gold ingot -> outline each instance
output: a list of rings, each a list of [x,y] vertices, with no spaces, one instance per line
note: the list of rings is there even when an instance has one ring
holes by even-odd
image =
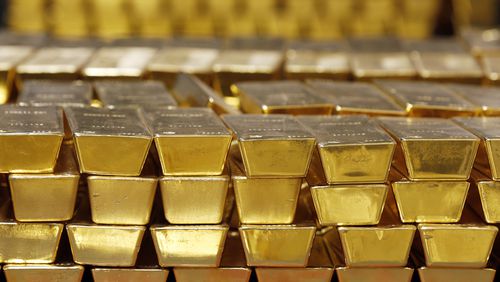
[[[319,95],[331,103],[335,106],[334,112],[337,114],[364,114],[372,116],[406,116],[406,111],[382,91],[372,84],[361,82],[355,82],[335,81],[315,79],[305,80],[315,91]]]
[[[484,75],[480,66],[474,57],[467,53],[426,52],[413,52],[411,55],[414,64],[420,78],[427,80],[447,81],[466,82],[480,82]]]
[[[164,38],[171,35],[171,18],[164,15],[172,8],[168,6],[172,3],[161,0],[133,0],[127,2],[131,11],[131,19],[130,23],[133,25],[132,30],[142,37],[160,38]]]
[[[484,73],[486,78],[486,82],[489,84],[493,84],[497,85],[499,84],[500,76],[500,68],[498,67],[500,63],[500,56],[497,54],[494,54],[490,55],[483,55],[481,58],[481,63],[483,67]]]
[[[355,52],[351,57],[352,71],[355,79],[362,80],[368,80],[378,78],[410,79],[416,77],[417,73],[408,55],[403,52],[392,52],[388,53],[384,52],[372,52],[368,53],[360,52]]]
[[[229,176],[223,175],[221,176],[180,176],[164,177],[160,179],[160,184],[162,196],[165,218],[172,224],[218,224],[222,222],[229,182]]]
[[[314,226],[302,225],[242,225],[239,229],[245,252],[247,264],[248,266],[283,267],[306,267],[313,243],[316,228]]]
[[[150,127],[153,131],[155,143],[162,167],[163,174],[172,176],[191,175],[221,175],[224,169],[227,156],[232,137],[230,132],[223,123],[213,111],[209,109],[197,108],[180,108],[176,109],[160,109],[150,114]]]
[[[71,81],[49,80],[28,80],[23,83],[22,90],[17,99],[17,104],[25,106],[29,105],[34,106],[65,106],[82,107],[91,105],[93,93],[91,84],[83,81]]]
[[[0,142],[2,145],[0,148],[0,172],[5,173],[49,173],[53,172],[64,134],[62,111],[59,109],[51,107],[21,107],[13,105],[4,105],[0,107]]]
[[[304,177],[308,169],[315,143],[314,137],[294,118],[288,115],[226,115],[222,118],[233,131],[237,138],[239,147],[245,170],[245,176],[250,177]]]
[[[131,31],[131,26],[129,22],[130,14],[130,7],[128,1],[124,0],[113,0],[107,1],[89,0],[88,3],[91,17],[86,18],[92,23],[93,31],[98,37],[107,38],[125,37],[130,35]]]
[[[493,282],[495,275],[495,269],[474,269],[444,268],[432,268],[422,267],[418,269],[419,278],[421,282],[439,282],[443,281],[466,282],[474,281],[479,282]]]
[[[447,119],[429,118],[400,118],[382,117],[378,119],[383,127],[395,138],[398,143],[394,158],[397,167],[403,170],[404,175],[411,180],[467,180],[471,171],[479,144],[479,138]]]
[[[96,52],[88,64],[83,68],[83,77],[94,79],[103,78],[140,78],[144,75],[147,64],[151,60],[157,50],[150,47],[103,47]]]
[[[59,243],[64,226],[63,224],[51,223],[19,223],[11,221],[2,221],[0,224],[0,263],[13,263],[20,264],[43,263],[52,263],[55,261]]]
[[[374,267],[360,268],[340,267],[335,269],[339,280],[339,282],[354,282],[358,281],[369,282],[377,282],[381,281],[390,282],[410,282],[412,279],[414,269],[405,267],[398,268],[392,267]]]
[[[486,29],[475,27],[463,27],[460,32],[460,36],[467,44],[470,51],[474,56],[479,57],[483,55],[498,53],[500,50],[498,46],[500,39],[500,30],[496,28],[490,28]]]
[[[478,214],[482,215],[484,219],[487,223],[500,223],[500,182],[494,181],[483,175],[479,172],[474,170],[471,174],[472,184],[471,192],[469,194],[469,204],[476,212]]]
[[[322,97],[313,92],[309,87],[298,81],[289,80],[291,81],[253,81],[237,83],[231,86],[231,90],[234,96],[240,97],[240,106],[243,112],[257,114],[261,113],[266,114],[292,114],[296,115],[309,114],[320,114],[327,115],[331,114],[333,106],[325,101]]]
[[[475,104],[480,106],[482,110],[481,115],[488,116],[500,116],[500,88],[496,87],[486,87],[477,85],[473,85],[457,83],[451,83],[446,85],[447,88],[450,89],[461,96]]]
[[[448,267],[471,268],[482,268],[486,266],[499,228],[490,225],[464,224],[419,224],[418,228],[422,243],[425,256],[426,266],[431,267]]]
[[[156,268],[92,268],[92,276],[95,282],[132,282],[137,281],[160,282],[166,282],[168,276],[169,270]]]
[[[72,145],[62,145],[56,166],[53,174],[10,174],[9,179],[10,189],[14,213],[16,220],[21,221],[64,221],[69,220],[73,217],[79,181],[80,177],[77,164],[74,158]]]
[[[152,135],[143,121],[142,117],[137,109],[126,108],[120,109],[92,108],[66,108],[65,113],[72,132],[80,168],[80,172],[85,173],[107,175],[132,176],[138,176],[141,172],[152,141]]]
[[[66,226],[72,253],[75,263],[102,266],[116,266],[127,267],[135,265],[136,260],[146,227],[140,226],[97,225],[93,224],[77,223],[71,223]]]
[[[475,105],[459,95],[437,83],[433,82],[419,81],[376,80],[375,83],[405,108],[408,115],[418,117],[442,117],[447,118],[455,116],[472,116],[479,115],[482,111],[480,105]]]
[[[14,86],[15,70],[16,66],[24,59],[33,51],[32,47],[24,46],[13,46],[1,45],[0,48],[0,104],[4,104],[8,102],[9,99]]]
[[[56,280],[71,282],[81,282],[83,275],[84,267],[79,265],[53,264],[8,264],[3,266],[3,269],[7,282],[24,282],[29,281],[50,282]]]
[[[395,175],[391,179],[392,189],[399,212],[400,218],[403,223],[410,223],[414,222],[423,223],[454,223],[460,220],[469,189],[469,182],[463,181],[410,181],[394,169],[390,172]]]
[[[10,2],[4,9],[6,9],[4,18],[8,24],[9,28],[17,32],[32,33],[41,33],[45,31],[46,27],[46,2],[43,0],[15,0]]]
[[[220,263],[223,250],[229,228],[225,223],[221,225],[186,225],[182,226],[178,225],[156,226],[150,227],[151,234],[153,239],[160,266],[165,267],[218,267]]]
[[[346,183],[381,183],[385,182],[387,178],[395,147],[395,142],[384,130],[365,116],[321,116],[307,117],[303,116],[296,119],[308,130],[313,134],[317,142],[317,151],[319,155],[319,160],[313,157],[313,161],[320,161],[327,183],[331,184]],[[313,164],[312,167],[321,166],[318,164]]]
[[[57,37],[84,37],[89,35],[89,28],[88,19],[86,11],[87,5],[87,1],[85,0],[68,1],[62,0],[54,0],[51,4],[50,14],[51,28],[51,32]]]

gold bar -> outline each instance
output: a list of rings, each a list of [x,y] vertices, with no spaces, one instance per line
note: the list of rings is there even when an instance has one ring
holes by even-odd
[[[129,81],[109,80],[94,81],[94,86],[97,96],[104,106],[109,108],[132,107],[142,107],[146,108],[157,107],[173,107],[177,106],[177,103],[162,83],[158,81],[154,81],[150,80],[146,81],[133,80]]]
[[[311,86],[317,94],[335,106],[334,112],[337,114],[364,114],[372,116],[376,116],[380,115],[387,116],[405,116],[407,111],[378,88],[371,84],[363,82],[352,82],[334,81],[315,79],[306,80],[307,84]]]
[[[229,175],[222,175],[220,176],[168,176],[160,179],[160,184],[164,209],[164,214],[169,223],[174,224],[218,224],[222,222],[227,193],[228,193]]]
[[[142,78],[145,74],[145,70],[148,63],[152,58],[156,52],[156,48],[146,47],[104,47],[95,52],[93,57],[83,70],[83,76],[90,79],[109,78]]]
[[[3,269],[7,282],[22,282],[29,281],[50,282],[55,280],[53,279],[59,279],[60,281],[75,282],[81,282],[83,275],[84,267],[79,265],[65,264],[8,264],[3,266]]]
[[[500,30],[496,28],[485,29],[474,27],[464,27],[460,32],[460,37],[467,43],[469,50],[474,56],[479,57],[483,55],[490,54],[499,53],[500,51],[499,45],[500,41]]]
[[[403,174],[411,180],[467,180],[470,174],[479,144],[479,139],[471,133],[460,127],[451,121],[445,119],[431,118],[400,118],[382,117],[378,119],[382,126],[395,138],[398,143],[394,158],[397,167],[403,170]]]
[[[132,176],[139,176],[141,172],[152,141],[152,135],[143,120],[143,117],[137,109],[116,109],[94,108],[66,108],[65,113],[72,132],[80,168],[80,172],[85,173],[107,175]]]
[[[146,227],[139,226],[100,225],[81,223],[69,223],[66,227],[73,256],[75,263],[102,266],[117,266],[127,267],[134,266],[135,264],[141,243]]]
[[[248,266],[267,267],[306,267],[312,247],[316,228],[310,225],[301,225],[293,224],[291,225],[241,225],[239,229],[245,252],[246,260]]]
[[[225,223],[221,225],[177,225],[153,226],[149,228],[153,239],[160,266],[165,267],[217,267],[220,265],[222,253],[229,228]]]
[[[321,162],[316,166],[322,166],[325,177],[328,184],[351,183],[382,183],[386,181],[396,144],[390,136],[374,122],[365,116],[305,116],[296,118],[303,126],[313,134],[317,142],[317,152],[320,158],[313,158],[313,160]]]
[[[92,268],[92,276],[95,282],[108,282],[112,281],[117,282],[130,282],[137,281],[160,282],[166,282],[168,275],[169,271],[168,269],[150,268]]]
[[[464,98],[456,94],[452,91],[446,88],[441,84],[431,82],[417,81],[377,80],[375,82],[379,87],[396,100],[396,102],[403,106],[410,116],[423,117],[442,117],[447,118],[455,116],[472,116],[479,115],[482,110],[479,105],[475,105]]]
[[[240,106],[243,112],[248,113],[261,114],[292,114],[296,115],[311,114],[320,114],[327,115],[331,114],[333,106],[326,101],[320,96],[315,94],[308,86],[298,81],[288,80],[283,81],[259,81],[239,82],[230,87],[234,96],[240,97]]]
[[[423,267],[418,269],[419,278],[421,282],[439,282],[443,281],[466,282],[472,281],[481,282],[493,282],[495,275],[495,269],[474,269],[444,268],[431,268]]]
[[[194,75],[181,73],[176,76],[175,82],[173,86],[172,93],[178,102],[180,107],[209,107],[216,113],[219,115],[226,114],[240,114],[241,112],[235,107],[226,103],[221,95],[217,93],[210,87]]]
[[[232,129],[238,140],[238,143],[245,170],[245,176],[250,177],[304,177],[307,172],[315,142],[314,138],[294,117],[287,115],[226,115],[222,117],[225,123]]]
[[[381,281],[390,282],[411,282],[414,270],[412,268],[404,267],[370,267],[362,268],[338,267],[336,271],[339,282],[355,282],[359,281],[368,282],[377,282]]]
[[[80,176],[78,172],[78,166],[74,157],[72,145],[63,145],[60,151],[57,163],[54,169],[54,173],[48,174],[21,174],[15,173],[9,175],[9,181],[14,213],[16,220],[21,221],[64,221],[69,220],[73,217],[78,187]]]
[[[21,107],[13,105],[2,105],[0,108],[0,142],[2,145],[0,148],[0,172],[5,173],[49,173],[53,172],[64,134],[62,110],[52,107]]]
[[[482,64],[486,79],[485,78],[487,84],[499,85],[500,75],[500,68],[498,67],[500,64],[500,58],[499,54],[492,54],[490,55],[483,55],[480,60],[481,64]]]
[[[92,27],[92,31],[96,36],[104,38],[113,38],[130,36],[131,32],[132,32],[129,20],[131,16],[130,11],[131,10],[127,0],[112,0],[106,1],[92,0],[88,0],[89,9],[90,11],[88,19],[90,22]]]
[[[446,87],[450,89],[456,93],[460,95],[474,104],[480,106],[482,110],[481,114],[485,116],[500,116],[500,88],[494,87],[487,87],[475,85],[462,84],[458,83],[451,84],[447,84]]]
[[[178,109],[162,109],[155,111],[150,114],[150,127],[153,132],[155,145],[159,156],[162,168],[163,174],[171,176],[201,175],[221,175],[224,169],[227,156],[232,137],[230,132],[212,110],[200,108],[180,108]]]
[[[50,8],[50,15],[51,33],[58,37],[82,37],[89,36],[89,29],[88,12],[88,2],[85,0],[75,0],[71,1],[61,0],[52,0]]]
[[[23,84],[22,90],[17,99],[17,104],[24,106],[58,106],[83,107],[91,105],[93,93],[91,84],[83,81],[71,81],[73,82],[57,80],[26,80]]]
[[[358,80],[369,80],[379,78],[410,79],[416,77],[417,72],[411,61],[410,57],[405,52],[392,52],[388,53],[382,52],[373,52],[367,53],[361,52],[357,52],[351,55],[352,65],[352,70],[354,78]]]
[[[500,223],[500,205],[498,204],[500,201],[500,182],[494,181],[484,175],[477,170],[473,170],[471,174],[472,185],[471,190],[469,194],[468,204],[474,209],[476,213],[480,215],[486,222],[491,224]]]
[[[33,51],[33,47],[23,46],[16,46],[0,45],[0,104],[4,104],[8,102],[11,96],[12,91],[13,93],[16,66],[26,58]]]

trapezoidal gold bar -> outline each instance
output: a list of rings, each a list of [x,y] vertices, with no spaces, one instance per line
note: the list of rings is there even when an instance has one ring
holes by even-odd
[[[407,53],[403,52],[356,52],[351,55],[351,62],[353,75],[356,80],[369,80],[377,78],[411,79],[417,76],[417,72]]]
[[[243,112],[257,114],[261,113],[266,114],[292,114],[296,115],[311,114],[320,114],[327,115],[331,114],[333,106],[320,96],[315,94],[311,88],[304,84],[298,81],[288,80],[283,81],[259,81],[239,82],[231,86],[232,93],[240,99],[240,107]]]
[[[488,87],[476,85],[472,85],[457,83],[451,83],[444,86],[449,89],[460,95],[474,104],[480,106],[482,110],[481,115],[486,116],[500,116],[500,88],[492,86]]]
[[[386,181],[396,143],[387,133],[374,122],[365,116],[313,116],[307,117],[303,116],[296,118],[303,126],[313,134],[317,142],[317,151],[320,158],[313,158],[313,161],[318,161],[322,164],[312,164],[311,167],[321,166],[328,184],[351,183],[382,183]]]
[[[82,81],[42,80],[24,80],[22,90],[17,99],[17,104],[25,106],[58,106],[83,107],[91,105],[93,92],[92,91],[92,87],[90,83]]]
[[[18,46],[0,45],[0,104],[4,104],[8,102],[11,96],[15,83],[16,66],[24,60],[33,50],[33,48],[28,46]]]
[[[139,250],[146,227],[137,226],[100,225],[81,223],[69,223],[66,227],[73,257],[75,263],[88,265],[103,266],[129,267],[134,266],[136,261]]]
[[[92,268],[92,276],[95,282],[132,282],[137,281],[160,282],[165,282],[167,279],[169,273],[169,269],[151,268]]]
[[[394,157],[394,161],[398,168],[402,170],[403,174],[411,180],[467,180],[471,171],[479,144],[479,138],[447,119],[429,118],[403,118],[381,117],[378,119],[380,123],[395,139],[398,143]]]
[[[74,282],[81,282],[83,275],[84,267],[79,265],[65,264],[8,264],[3,266],[3,270],[7,281],[10,282],[38,281],[43,282],[50,282],[55,280],[53,279],[60,279],[61,281]]]
[[[171,176],[202,175],[221,175],[224,169],[227,155],[232,138],[231,132],[226,128],[224,124],[212,110],[200,108],[180,108],[176,109],[160,109],[149,114],[149,123],[154,135],[154,140],[159,156],[162,167],[163,174]]]
[[[381,90],[372,84],[364,82],[353,82],[337,81],[314,79],[309,79],[305,81],[313,88],[315,92],[330,103],[334,105],[334,112],[337,114],[364,114],[372,116],[376,116],[380,115],[387,116],[403,116],[407,115],[405,109],[398,104]]]
[[[80,168],[81,173],[126,176],[138,176],[140,175],[153,138],[140,113],[137,109],[118,109],[88,108],[66,108],[65,113],[72,132]]]
[[[0,148],[0,172],[5,173],[52,173],[56,164],[57,159],[64,134],[62,110],[54,107],[23,107],[12,105],[2,105],[0,108],[0,142],[2,145]]]
[[[19,221],[65,221],[69,220],[73,217],[79,181],[80,177],[77,163],[74,157],[73,147],[69,145],[62,145],[56,165],[53,174],[28,174],[14,173],[9,175],[9,179],[11,196],[15,218]]]
[[[485,268],[487,269],[481,269],[465,268],[461,269],[457,268],[434,268],[422,267],[418,269],[418,274],[421,282],[439,282],[444,281],[467,282],[471,281],[484,282],[493,282],[495,275],[495,269]]]
[[[471,190],[469,193],[468,204],[474,209],[477,214],[481,215],[486,222],[491,224],[500,223],[500,205],[498,204],[500,201],[500,182],[492,180],[478,171],[474,169],[471,174],[472,185],[471,186]]]
[[[306,130],[294,117],[287,115],[224,115],[223,120],[232,129],[238,140],[239,148],[247,177],[304,177],[307,172],[315,142],[313,135]]]

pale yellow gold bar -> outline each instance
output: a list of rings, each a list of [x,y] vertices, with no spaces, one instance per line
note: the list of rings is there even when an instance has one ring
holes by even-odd
[[[16,66],[24,60],[33,50],[33,48],[28,46],[18,46],[0,45],[0,104],[4,104],[8,102],[11,96],[15,83]]]

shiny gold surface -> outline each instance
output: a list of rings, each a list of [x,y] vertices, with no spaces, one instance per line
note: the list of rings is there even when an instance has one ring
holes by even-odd
[[[230,177],[226,175],[220,176],[180,176],[164,177],[160,179],[160,184],[162,196],[165,218],[172,224],[218,224],[222,221]]]
[[[339,282],[353,282],[357,281],[370,282],[377,282],[381,281],[392,282],[410,282],[412,278],[413,273],[413,269],[405,267],[397,268],[380,267],[376,268],[358,268],[340,267],[335,269],[339,280]]]
[[[84,270],[83,266],[76,265],[40,264],[7,264],[2,267],[8,282],[19,282],[34,281],[47,282],[56,281],[81,282]]]
[[[159,262],[162,267],[176,266],[195,267],[218,267],[220,263],[229,226],[224,225],[186,225],[182,226],[178,225],[156,226],[152,226],[150,229],[154,243]]]
[[[481,61],[485,75],[487,79],[487,83],[498,85],[500,77],[500,68],[499,70],[500,56],[497,55],[499,54],[494,54],[490,55],[483,55],[481,59]]]
[[[495,275],[495,269],[474,269],[442,268],[429,268],[423,267],[418,269],[419,278],[421,282],[437,282],[446,281],[467,282],[471,281],[484,282],[493,282]]]
[[[73,147],[68,145],[63,145],[60,151],[57,163],[52,174],[21,174],[15,173],[9,175],[9,180],[11,196],[15,218],[19,221],[63,221],[70,220],[73,216],[80,176],[78,172],[78,167],[73,154]]]
[[[315,234],[315,226],[289,225],[242,225],[239,229],[245,253],[248,266],[285,267],[303,267],[307,265],[307,261],[311,250]]]
[[[479,139],[472,134],[446,119],[426,118],[397,118],[386,117],[378,119],[383,127],[395,138],[398,143],[395,155],[394,160],[398,168],[408,170],[403,173],[411,180],[467,180],[470,174],[479,143]]]
[[[89,20],[93,25],[95,34],[100,37],[105,38],[115,38],[129,35],[131,31],[129,21],[130,14],[127,8],[129,3],[122,0],[99,1],[95,0],[91,0],[86,3],[91,13]]]
[[[427,267],[437,267],[482,268],[486,266],[496,236],[498,231],[498,227],[486,225],[473,225],[459,224],[455,225],[449,224],[419,224],[418,228],[422,242]]]
[[[64,134],[62,115],[62,110],[50,107],[20,107],[13,105],[4,105],[0,107],[0,142],[2,145],[0,148],[0,172],[5,173],[49,173],[53,172]]]
[[[14,81],[15,67],[34,50],[30,47],[26,46],[16,46],[0,45],[0,104],[4,104],[9,100],[11,91],[14,85]]]
[[[458,81],[462,82],[465,81],[480,82],[483,76],[483,72],[480,66],[476,60],[472,55],[465,53],[454,53],[428,52],[418,52],[410,54],[411,55],[419,76],[424,79],[428,80],[451,81]]]
[[[306,175],[314,146],[315,141],[313,136],[299,123],[292,116],[284,115],[224,115],[223,119],[236,135],[245,169],[245,176],[250,177],[303,177]]]
[[[444,85],[449,89],[460,95],[473,103],[480,106],[482,110],[482,115],[487,116],[500,116],[500,87],[488,87],[476,85],[471,85],[459,83],[452,83]]]
[[[90,83],[81,81],[73,81],[47,80],[25,80],[23,84],[22,90],[17,99],[17,103],[24,106],[28,105],[35,106],[70,106],[79,107],[90,106],[92,99],[92,87]]]
[[[92,276],[95,282],[132,282],[137,281],[160,282],[166,282],[169,271],[164,269],[154,268],[92,268]]]
[[[100,266],[120,266],[125,267],[134,266],[144,233],[147,228],[140,226],[118,226],[71,223],[66,226],[74,262],[80,264],[84,264]]]
[[[161,109],[151,113],[150,122],[150,127],[153,132],[155,144],[161,161],[162,169],[164,175],[218,175],[222,174],[232,137],[230,132],[211,109],[189,108],[177,109]]]
[[[395,146],[395,143],[389,135],[375,123],[370,120],[365,116],[315,116],[313,117],[298,117],[297,120],[307,128],[314,136],[317,142],[317,148],[327,183],[331,184],[344,183],[381,183],[386,181]]]
[[[386,52],[376,53],[355,53],[351,56],[352,64],[352,69],[354,77],[357,79],[363,80],[377,78],[407,78],[407,79],[415,77],[417,73],[408,55],[403,52],[398,52],[384,53]]]
[[[247,268],[241,267],[208,268],[199,268],[179,267],[174,269],[176,281],[181,282],[199,281],[214,282],[248,282],[251,274],[251,270]]]
[[[96,52],[91,60],[83,69],[83,76],[90,78],[103,78],[142,77],[148,62],[151,60],[155,53],[155,49],[147,47],[103,47]]]
[[[487,177],[476,171],[473,171],[471,175],[472,183],[471,187],[471,191],[469,194],[469,203],[476,212],[477,213],[483,216],[484,220],[488,223],[500,223],[500,182],[492,181]]]

